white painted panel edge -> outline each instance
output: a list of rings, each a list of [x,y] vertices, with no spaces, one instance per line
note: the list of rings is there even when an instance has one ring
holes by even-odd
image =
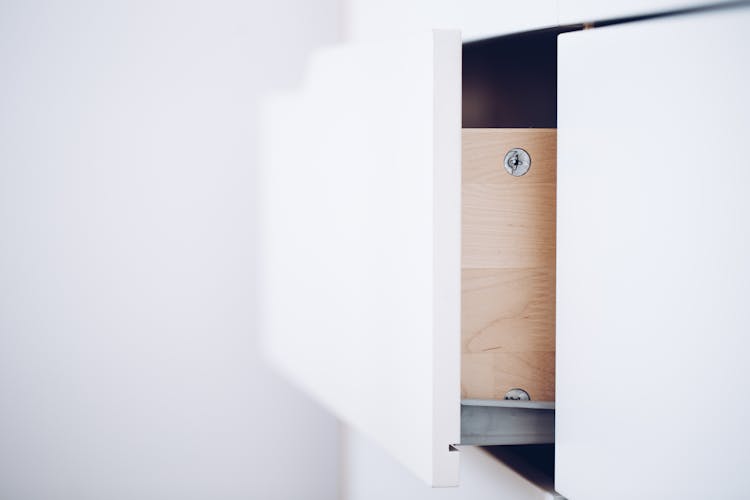
[[[460,340],[461,318],[460,300],[461,292],[461,149],[462,51],[461,34],[457,31],[437,31],[435,36],[434,77],[434,206],[434,275],[435,283],[434,322],[435,338],[434,343],[433,388],[434,394],[433,439],[434,471],[434,485],[458,485],[459,451],[446,448],[445,443],[458,443],[460,439]]]
[[[452,486],[458,483],[458,453],[448,449],[460,440],[460,201],[461,45],[460,32],[436,30],[404,41],[335,47],[313,56],[304,87],[297,92],[269,99],[263,109],[260,180],[261,246],[261,330],[265,352],[275,366],[342,419],[377,442],[424,481],[435,486]]]

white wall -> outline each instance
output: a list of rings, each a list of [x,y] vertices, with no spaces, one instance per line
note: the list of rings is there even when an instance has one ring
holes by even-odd
[[[273,2],[17,2],[0,3],[0,499],[330,499],[336,496],[336,422],[262,366],[256,347],[254,297],[254,223],[255,99],[267,89],[296,82],[310,45],[337,37],[337,1],[277,0]]]

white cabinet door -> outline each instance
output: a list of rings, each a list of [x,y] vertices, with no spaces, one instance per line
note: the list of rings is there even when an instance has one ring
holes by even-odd
[[[262,261],[260,272],[262,327],[266,350],[275,365],[346,422],[372,438],[425,481],[434,485],[457,485],[458,453],[449,448],[460,440],[460,248],[461,38],[457,31],[430,31],[419,37],[390,44],[346,46],[320,53],[312,60],[303,90],[273,99],[265,106],[260,184]]]
[[[556,489],[570,500],[695,498],[746,498],[750,489],[750,432],[750,364],[747,359],[750,342],[750,103],[750,8],[615,26],[562,35],[559,40],[558,190],[558,249]]]

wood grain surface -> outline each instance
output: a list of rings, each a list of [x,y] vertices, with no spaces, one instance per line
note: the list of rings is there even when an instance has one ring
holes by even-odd
[[[534,401],[553,401],[555,385],[555,257],[556,189],[556,129],[463,129],[462,137],[462,398],[503,399],[506,392],[514,387],[526,390]],[[513,177],[502,167],[505,154],[514,147],[524,148],[531,156],[531,168],[523,177]]]

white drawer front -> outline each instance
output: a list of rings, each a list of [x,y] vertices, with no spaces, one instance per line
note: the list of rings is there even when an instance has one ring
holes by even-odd
[[[564,34],[559,40],[557,369],[556,486],[560,494],[575,500],[631,498],[743,498],[750,487],[747,422],[750,418],[750,365],[747,361],[750,321],[750,173],[747,146],[750,130],[750,64],[746,55],[750,40],[750,9],[736,9]]]

